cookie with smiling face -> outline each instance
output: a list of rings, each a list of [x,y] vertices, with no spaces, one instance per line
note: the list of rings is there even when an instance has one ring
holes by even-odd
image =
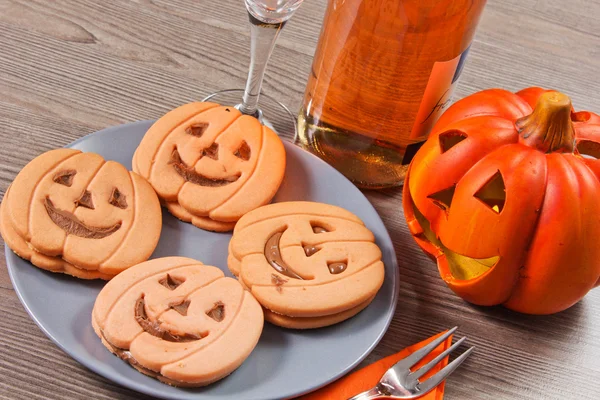
[[[240,113],[237,109],[204,102],[185,104],[171,111],[158,120],[146,133],[135,153],[132,162],[134,171],[147,178],[158,194],[162,202],[173,215],[200,228],[215,231],[231,231],[237,220],[246,213],[270,202],[282,182],[286,163],[284,147],[277,134],[254,118]]]
[[[157,245],[161,230],[162,220],[159,201],[152,188],[146,180],[114,161],[106,161],[98,154],[69,149],[57,149],[40,155],[25,166],[12,183],[3,200],[0,212],[0,232],[11,249],[21,257],[27,259],[40,268],[88,279],[100,278],[108,279],[129,267],[147,259]]]
[[[381,251],[375,243],[374,235],[357,216],[344,209],[326,204],[309,202],[284,202],[267,205],[248,213],[237,222],[229,249],[228,265],[230,270],[264,307],[266,320],[279,326],[298,329],[315,328],[334,324],[351,317],[369,305],[382,285],[384,277],[384,266],[381,260]]]
[[[145,262],[131,268],[117,276],[104,287],[96,299],[92,315],[92,325],[106,348],[143,373],[173,386],[203,386],[227,376],[243,363],[257,344],[263,328],[263,313],[259,304],[235,279],[226,277],[221,270],[192,259],[180,257],[166,257]]]

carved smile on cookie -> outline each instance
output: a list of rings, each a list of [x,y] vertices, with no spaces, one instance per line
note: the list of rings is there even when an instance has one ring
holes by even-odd
[[[171,158],[170,162],[175,170],[185,181],[193,183],[200,186],[217,187],[225,186],[237,181],[240,177],[240,175],[233,175],[222,178],[214,178],[208,177],[199,173],[192,167],[190,167],[183,162],[177,149],[174,149]],[[215,159],[217,152],[215,144],[204,151],[202,155]]]
[[[122,224],[118,222],[108,227],[98,227],[87,225],[76,217],[73,213],[56,208],[50,198],[46,196],[44,203],[47,212],[52,221],[59,227],[68,234],[80,237],[92,239],[101,239],[111,235],[120,229]],[[86,192],[76,204],[84,207],[94,209],[88,192]]]
[[[290,278],[303,280],[304,278],[295,272],[282,258],[280,246],[280,240],[283,234],[284,231],[275,233],[269,237],[265,245],[264,254],[270,265],[278,272]],[[339,274],[346,270],[347,266],[347,262],[328,262],[328,269],[331,274]],[[307,257],[310,257],[319,251],[319,247],[312,245],[304,245],[303,248]],[[316,226],[318,227],[313,227],[313,232],[317,234],[328,232],[325,228]]]
[[[175,342],[187,342],[199,340],[203,338],[203,335],[190,334],[186,333],[182,334],[176,334],[162,327],[161,323],[157,321],[150,321],[146,313],[144,295],[142,294],[135,303],[135,319],[145,332],[166,341]],[[184,301],[170,305],[170,308],[185,316],[190,303],[189,301]]]

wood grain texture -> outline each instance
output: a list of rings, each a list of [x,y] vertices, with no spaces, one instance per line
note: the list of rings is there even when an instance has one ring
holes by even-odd
[[[249,61],[247,19],[242,0],[0,0],[0,194],[4,194],[13,177],[26,163],[44,151],[64,145],[84,135],[114,124],[158,117],[174,107],[220,89],[243,86]],[[456,324],[477,352],[449,379],[445,395],[447,400],[480,399],[600,399],[600,289],[593,290],[581,303],[558,315],[539,317],[523,316],[501,308],[482,308],[469,305],[453,294],[440,279],[435,267],[416,246],[406,228],[402,214],[400,189],[366,193],[392,234],[401,270],[401,297],[391,327],[375,351],[365,360],[367,364]],[[457,98],[491,86],[515,90],[532,85],[556,88],[571,95],[575,107],[600,112],[600,0],[489,0],[457,92]],[[139,399],[143,396],[118,386],[88,371],[56,347],[34,324],[14,294],[1,253],[0,292],[0,399]],[[327,1],[307,0],[282,32],[267,72],[264,91],[298,110]]]

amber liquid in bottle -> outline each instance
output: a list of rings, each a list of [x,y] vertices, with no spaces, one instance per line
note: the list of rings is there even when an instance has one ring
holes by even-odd
[[[449,106],[453,88],[459,76],[486,0],[330,0],[327,10],[298,121],[300,143],[339,170],[357,185],[364,188],[381,188],[401,185],[412,157],[441,113]]]

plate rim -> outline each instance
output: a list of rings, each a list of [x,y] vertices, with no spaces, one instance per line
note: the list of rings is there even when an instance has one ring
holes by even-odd
[[[75,352],[62,345],[45,327],[31,310],[27,302],[23,299],[21,291],[15,283],[14,273],[10,258],[15,257],[19,258],[5,242],[5,260],[10,280],[20,302],[30,317],[45,335],[49,339],[68,356],[84,367],[107,380],[139,393],[165,399],[170,399],[175,397],[165,397],[159,393],[154,393],[152,389],[142,383],[132,381],[118,374],[106,374],[93,364],[85,361]],[[375,339],[356,360],[343,369],[337,372],[329,379],[324,382],[305,391],[294,394],[292,399],[317,390],[339,379],[349,373],[369,355],[381,341],[387,332],[395,314],[400,292],[400,277],[397,257],[391,236],[380,215],[367,197],[358,188],[354,186],[374,211],[377,219],[385,229],[386,236],[382,240],[390,242],[392,253],[392,300],[389,305],[384,327]],[[123,127],[132,127],[149,124],[153,124],[156,120],[139,120],[137,121],[114,125],[87,134],[62,147],[71,149],[91,136],[104,134],[105,131],[111,131]],[[286,138],[279,136],[285,145],[289,145],[306,154],[316,162],[327,168],[329,168],[342,179],[354,184],[340,172],[325,161]],[[205,398],[204,393],[196,393],[199,400]],[[205,399],[210,400],[210,396]],[[23,260],[29,263],[31,261]]]

